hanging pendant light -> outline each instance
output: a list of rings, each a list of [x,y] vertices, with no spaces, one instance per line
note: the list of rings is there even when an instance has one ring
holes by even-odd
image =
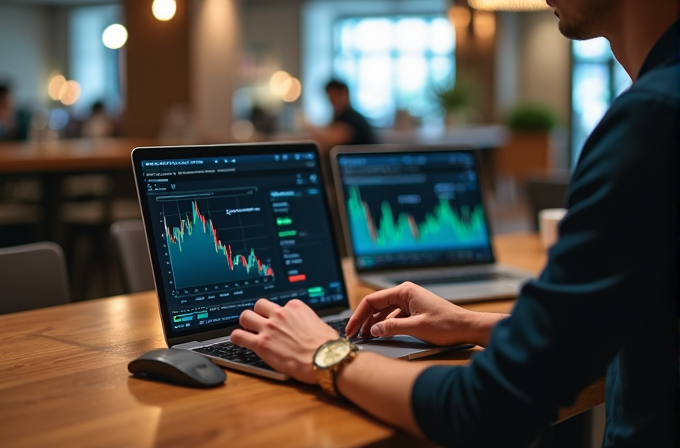
[[[533,11],[546,10],[550,9],[545,0],[468,0],[468,4],[475,9],[491,11]]]

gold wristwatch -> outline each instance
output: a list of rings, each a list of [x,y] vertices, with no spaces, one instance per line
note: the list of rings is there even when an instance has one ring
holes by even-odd
[[[355,358],[358,353],[359,349],[357,345],[351,342],[347,338],[341,337],[339,339],[331,340],[321,345],[314,354],[313,361],[313,365],[321,388],[326,392],[335,397],[340,397],[336,383],[337,376],[344,366],[351,362]]]

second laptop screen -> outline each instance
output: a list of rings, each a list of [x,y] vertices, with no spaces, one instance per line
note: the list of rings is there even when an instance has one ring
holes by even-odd
[[[339,154],[337,160],[343,186],[346,222],[350,235],[357,268],[363,270],[421,266],[452,265],[489,262],[493,260],[489,239],[489,231],[473,153],[468,151],[352,154]]]

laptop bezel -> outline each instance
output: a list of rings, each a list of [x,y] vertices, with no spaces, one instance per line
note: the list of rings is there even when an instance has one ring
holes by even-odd
[[[484,185],[481,181],[483,170],[479,154],[481,150],[475,146],[457,144],[453,145],[435,144],[400,144],[348,145],[340,145],[331,149],[330,154],[336,199],[347,254],[351,257],[354,270],[358,274],[371,274],[380,275],[385,273],[414,272],[418,270],[427,270],[440,266],[436,264],[400,267],[372,268],[362,268],[358,266],[353,248],[353,244],[346,207],[346,201],[338,157],[345,154],[355,156],[381,154],[399,154],[423,152],[428,153],[460,151],[470,153],[473,157],[478,176],[477,181],[479,189],[486,227],[487,238],[489,242],[490,260],[486,261],[472,262],[451,266],[451,268],[458,268],[478,266],[487,266],[496,264],[496,257],[491,238],[492,232],[486,205]]]
[[[226,324],[222,327],[203,331],[199,329],[178,335],[172,335],[171,321],[167,304],[165,287],[162,276],[156,275],[161,269],[157,254],[156,242],[148,235],[153,235],[154,231],[151,220],[148,199],[143,188],[142,161],[190,158],[203,158],[246,155],[272,155],[293,152],[315,152],[319,178],[319,186],[323,192],[322,199],[329,228],[331,243],[337,255],[333,261],[338,272],[345,296],[344,301],[330,307],[315,311],[320,317],[336,314],[349,308],[349,293],[336,240],[333,234],[334,230],[331,218],[328,198],[324,186],[324,176],[321,164],[321,155],[317,144],[312,141],[291,141],[287,142],[228,144],[135,147],[132,151],[131,157],[138,199],[145,231],[148,252],[151,263],[164,338],[169,347],[189,342],[210,340],[229,336],[235,329],[240,328],[238,324]]]

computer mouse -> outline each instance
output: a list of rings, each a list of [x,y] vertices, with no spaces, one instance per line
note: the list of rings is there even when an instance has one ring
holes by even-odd
[[[223,384],[226,379],[226,374],[224,370],[205,357],[192,351],[168,348],[170,349],[155,349],[143,354],[128,364],[128,370],[136,377],[172,383],[188,387],[203,388],[215,387]]]

